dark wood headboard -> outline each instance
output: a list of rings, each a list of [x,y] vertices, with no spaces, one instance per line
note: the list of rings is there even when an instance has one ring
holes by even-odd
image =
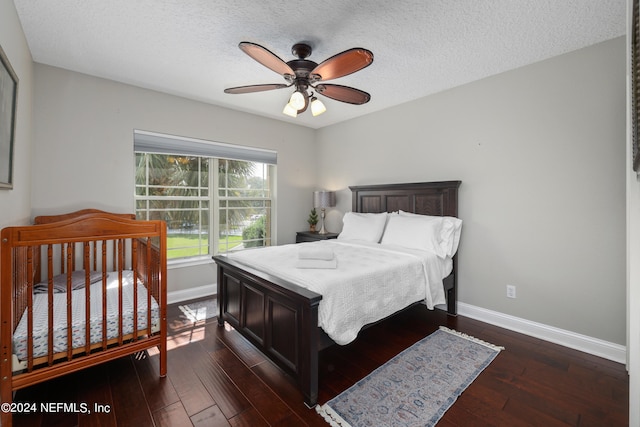
[[[434,182],[399,184],[351,186],[352,196],[352,208],[353,212],[371,213],[390,212],[401,210],[413,213],[438,216],[458,216],[458,199],[457,194],[461,181],[444,181],[440,182]]]

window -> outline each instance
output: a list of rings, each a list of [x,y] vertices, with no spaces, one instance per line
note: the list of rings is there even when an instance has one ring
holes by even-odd
[[[143,219],[161,219],[167,223],[168,235],[168,259],[173,260],[202,257],[255,246],[268,246],[272,244],[272,212],[275,165],[271,163],[215,157],[201,154],[226,154],[218,148],[231,148],[242,151],[243,147],[214,143],[206,144],[209,151],[195,153],[179,145],[185,143],[185,139],[172,140],[171,154],[158,151],[170,151],[156,142],[161,139],[177,138],[157,134],[141,133],[134,133],[135,159],[135,187],[136,217]],[[155,146],[150,146],[149,141],[156,141]]]
[[[218,190],[218,213],[219,241],[216,247],[222,252],[242,248],[271,245],[271,179],[270,166],[265,164],[229,160],[217,159],[217,166],[219,181],[217,186]]]

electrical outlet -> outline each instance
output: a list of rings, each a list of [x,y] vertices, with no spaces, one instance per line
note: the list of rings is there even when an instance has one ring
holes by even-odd
[[[509,298],[516,298],[516,286],[512,285],[507,285],[506,288],[506,296]]]

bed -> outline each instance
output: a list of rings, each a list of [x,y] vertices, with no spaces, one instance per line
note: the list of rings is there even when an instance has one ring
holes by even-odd
[[[218,322],[221,327],[227,322],[259,349],[297,382],[307,406],[312,407],[317,404],[318,390],[318,352],[336,342],[319,326],[320,305],[324,296],[297,283],[288,276],[273,271],[253,267],[230,256],[221,255],[213,257],[217,265]],[[458,217],[458,189],[460,181],[423,183],[356,186],[350,187],[352,194],[352,212],[367,214],[401,212],[413,214],[448,217]],[[456,291],[457,255],[452,255],[450,273],[442,281],[442,291],[445,297],[446,309],[449,314],[456,315]],[[415,299],[413,303],[422,303]]]
[[[154,347],[159,349],[160,376],[166,376],[166,227],[164,221],[137,221],[133,214],[114,214],[92,209],[87,209],[68,214],[36,217],[33,225],[3,228],[0,240],[0,307],[2,346],[0,395],[3,404],[12,402],[13,391],[97,364]],[[2,411],[2,426],[11,426],[11,412]]]

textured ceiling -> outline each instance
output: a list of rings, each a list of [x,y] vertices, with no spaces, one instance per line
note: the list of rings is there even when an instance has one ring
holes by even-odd
[[[315,128],[326,126],[623,35],[626,31],[626,0],[329,0],[323,1],[223,0],[14,0],[34,61],[75,71]],[[369,92],[373,98],[367,105],[355,106],[324,98],[328,111],[317,118],[307,112],[294,119],[281,114],[292,89],[236,95],[222,93],[225,87],[269,83],[285,83],[284,79],[247,56],[237,46],[240,41],[250,41],[264,46],[286,61],[293,59],[290,46],[301,41],[309,42],[314,50],[309,59],[319,62],[337,53],[353,47],[365,47],[374,53],[374,63],[364,70],[330,82],[354,87]]]

